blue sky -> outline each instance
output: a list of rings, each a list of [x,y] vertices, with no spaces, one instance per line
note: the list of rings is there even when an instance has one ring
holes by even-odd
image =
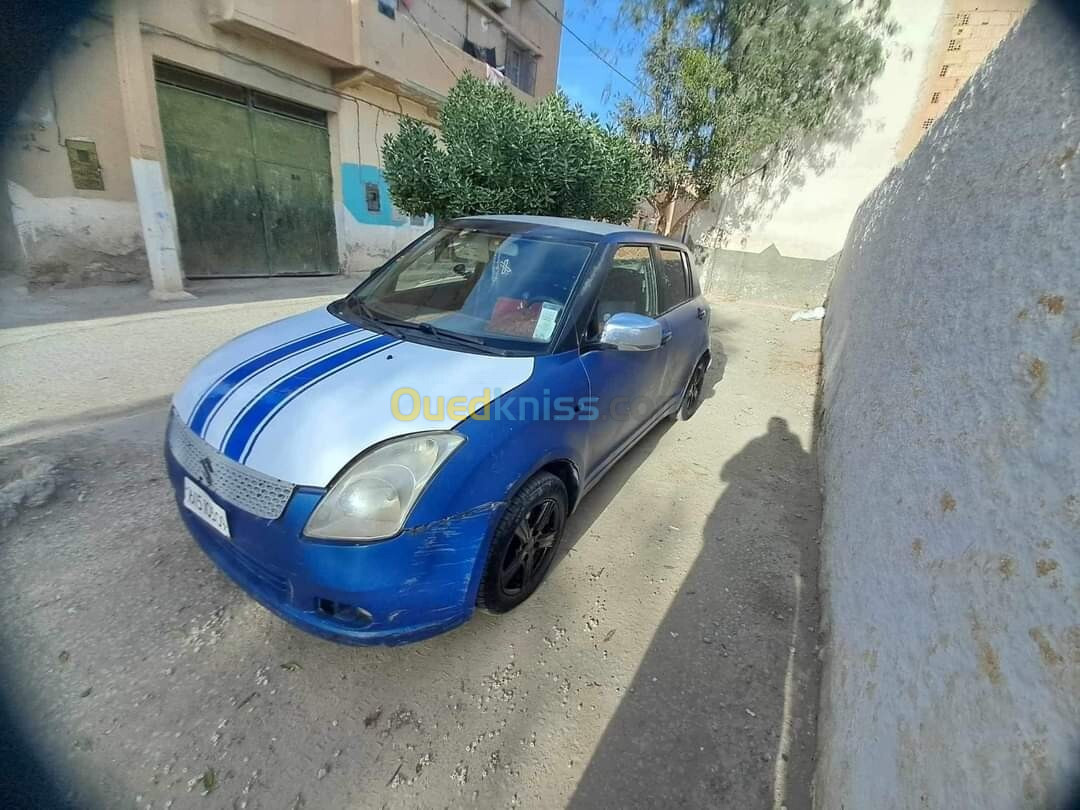
[[[594,56],[564,29],[559,59],[558,84],[571,99],[581,104],[587,112],[595,112],[605,121],[610,120],[619,97],[638,93],[631,85]],[[617,23],[617,15],[621,0],[565,0],[564,23],[623,73],[632,78],[636,76],[642,46],[640,36]]]

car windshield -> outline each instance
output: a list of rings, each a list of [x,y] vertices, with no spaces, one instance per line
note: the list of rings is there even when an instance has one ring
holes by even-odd
[[[519,350],[534,353],[546,348],[555,334],[568,301],[593,247],[590,243],[556,240],[527,233],[502,233],[476,228],[440,228],[396,259],[349,297],[354,310],[391,328],[412,329],[431,338],[471,343],[480,348]]]

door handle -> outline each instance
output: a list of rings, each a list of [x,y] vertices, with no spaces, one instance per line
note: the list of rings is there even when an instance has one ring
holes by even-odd
[[[702,321],[706,315],[706,310],[702,307],[697,307],[697,318]]]
[[[672,332],[669,330],[665,330],[662,334],[661,341],[661,345],[668,343],[672,337]]]

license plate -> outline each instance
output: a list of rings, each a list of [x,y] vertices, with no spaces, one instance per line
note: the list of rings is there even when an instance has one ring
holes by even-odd
[[[231,538],[226,514],[224,509],[214,502],[204,490],[189,478],[184,478],[184,498],[183,503],[185,507],[217,531],[227,538]]]

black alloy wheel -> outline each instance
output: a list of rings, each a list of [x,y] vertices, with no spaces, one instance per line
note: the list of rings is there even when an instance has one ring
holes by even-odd
[[[707,361],[703,358],[695,367],[687,384],[682,401],[676,415],[678,420],[685,421],[692,417],[702,402],[702,396],[704,385],[704,380],[707,368]]]
[[[478,598],[479,605],[492,612],[501,613],[514,608],[534,592],[549,570],[562,536],[567,514],[567,495],[563,482],[552,474],[543,472],[528,481],[511,501],[496,531]]]
[[[561,526],[559,507],[553,498],[547,498],[533,506],[520,522],[504,552],[499,571],[499,588],[506,595],[512,597],[535,586],[536,574],[544,569],[547,556],[552,552]]]

